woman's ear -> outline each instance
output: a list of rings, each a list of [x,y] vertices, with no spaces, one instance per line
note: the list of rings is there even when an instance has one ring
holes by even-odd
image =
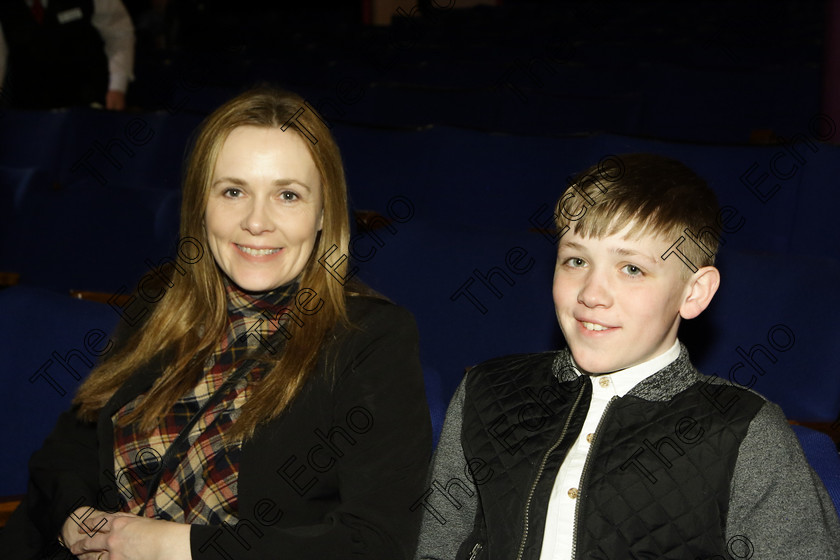
[[[687,286],[687,292],[680,308],[680,316],[684,319],[691,319],[697,316],[708,307],[720,284],[720,274],[717,268],[710,266],[706,266],[701,268],[694,273],[689,280]]]
[[[322,208],[320,215],[318,219],[318,225],[317,229],[318,231],[322,231],[323,220],[324,214],[324,209]]]

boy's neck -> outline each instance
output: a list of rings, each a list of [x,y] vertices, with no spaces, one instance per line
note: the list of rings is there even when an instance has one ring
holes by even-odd
[[[678,339],[675,339],[674,343],[669,349],[658,355],[640,364],[619,370],[598,374],[591,374],[580,369],[575,362],[573,355],[571,358],[574,367],[580,372],[594,378],[598,378],[604,376],[609,376],[618,385],[624,386],[624,390],[619,392],[624,393],[643,380],[667,366],[678,358],[680,354],[680,344]]]

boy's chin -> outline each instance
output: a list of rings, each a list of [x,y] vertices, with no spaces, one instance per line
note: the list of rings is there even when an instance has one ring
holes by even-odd
[[[579,370],[583,373],[589,375],[598,375],[615,372],[626,368],[633,364],[626,364],[621,360],[616,358],[605,356],[594,356],[584,352],[575,352],[571,350],[574,362]]]
[[[580,359],[573,354],[574,361],[578,369],[583,373],[589,375],[599,375],[612,372],[624,368],[621,366],[614,366],[601,360],[593,360],[583,357]]]

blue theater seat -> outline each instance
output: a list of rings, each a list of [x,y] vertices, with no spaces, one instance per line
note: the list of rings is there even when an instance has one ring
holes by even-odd
[[[154,113],[125,113],[79,108],[68,111],[64,132],[66,136],[57,142],[61,147],[58,181],[64,186],[91,182],[99,185],[117,188],[130,187],[134,188],[149,187],[178,190],[180,186],[182,162],[190,135],[199,121],[199,116],[187,114],[169,114],[165,111]]]
[[[723,233],[724,247],[728,250],[770,251],[779,253],[796,252],[798,248],[791,243],[794,232],[794,210],[797,206],[802,176],[795,176],[786,181],[769,178],[759,181],[767,172],[770,160],[779,148],[775,147],[731,146],[711,146],[675,143],[610,135],[592,137],[592,153],[589,159],[594,162],[608,153],[616,154],[639,152],[651,152],[675,158],[689,166],[705,179],[717,196],[720,207],[728,207],[731,233]],[[742,176],[762,194],[773,183],[780,182],[780,189],[765,203],[741,180]],[[820,254],[817,250],[809,253]]]
[[[53,181],[58,177],[60,158],[69,110],[43,111],[5,110],[1,115],[0,126],[0,164],[17,167],[37,167]]]
[[[580,138],[551,138],[528,136],[496,135],[439,126],[420,131],[381,130],[342,125],[335,127],[335,134],[344,153],[351,199],[355,208],[376,210],[383,214],[392,196],[407,196],[416,207],[417,215],[426,221],[525,230],[535,226],[529,218],[545,204],[538,221],[550,220],[550,211],[570,176],[612,154],[639,152],[659,153],[682,160],[705,178],[726,210],[727,230],[723,235],[725,249],[816,255],[840,256],[828,213],[840,199],[840,195],[828,186],[839,171],[840,149],[818,142],[815,154],[805,145],[795,147],[808,160],[793,173],[780,178],[773,175],[774,161],[786,172],[791,161],[777,159],[786,151],[780,146],[709,146],[673,143],[611,135],[602,135]]]
[[[65,292],[70,289],[113,292],[124,286],[130,291],[139,278],[150,269],[147,260],[157,264],[161,259],[175,256],[177,237],[177,223],[172,223],[178,202],[177,193],[164,189],[115,188],[89,182],[58,190],[27,191],[20,212],[14,214],[8,227],[9,234],[0,245],[0,269],[21,274],[21,283]],[[32,249],[36,248],[48,248],[48,258]]]
[[[99,359],[118,320],[118,315],[105,304],[79,300],[38,288],[16,286],[0,291],[0,371],[3,387],[0,393],[0,408],[3,412],[3,428],[0,432],[0,446],[3,450],[3,460],[0,464],[0,497],[21,494],[26,491],[27,463],[31,453],[38,449],[53,427],[60,413],[68,408],[77,386]]]
[[[451,395],[444,391],[442,384],[442,378],[438,371],[433,368],[424,366],[423,371],[424,381],[426,396],[429,407],[433,431],[433,446],[436,446],[443,426],[443,422]]]
[[[681,336],[687,344],[693,360],[700,371],[753,389],[780,405],[788,418],[803,421],[834,422],[840,411],[840,356],[835,350],[840,342],[840,327],[835,319],[840,313],[840,262],[832,258],[723,251],[720,256],[721,287],[708,309],[696,319],[684,322]]]
[[[385,215],[390,198],[403,195],[411,200],[420,219],[430,223],[488,229],[525,231],[534,227],[529,218],[545,204],[552,206],[566,185],[566,178],[588,160],[588,142],[584,139],[559,139],[486,134],[441,126],[421,131],[378,130],[360,127],[336,126],[335,133],[345,159],[351,203],[356,209],[376,210]]]
[[[809,463],[819,476],[826,488],[836,509],[840,514],[840,459],[835,443],[826,434],[802,426],[794,425],[793,429],[798,438]]]
[[[25,196],[30,189],[43,190],[46,186],[46,179],[37,167],[16,167],[0,165],[0,196],[2,196],[2,203],[0,209],[9,216],[21,210]]]
[[[784,161],[786,167],[781,167],[780,172],[796,173],[800,180],[796,206],[789,209],[793,221],[791,245],[800,252],[813,255],[828,255],[840,260],[840,246],[837,225],[837,209],[840,205],[840,190],[837,186],[840,175],[840,146],[813,142],[809,144],[804,143],[796,145],[796,162],[792,155]],[[784,149],[778,149],[773,153],[792,153]],[[774,183],[779,183],[778,179],[770,176]]]
[[[37,169],[50,183],[57,183],[59,187],[92,181],[103,186],[130,187],[153,186],[157,188],[180,189],[181,169],[188,140],[200,120],[200,115],[174,111],[178,107],[172,106],[174,115],[164,111],[156,113],[122,113],[82,108],[51,111],[9,111],[3,114],[0,123],[0,166]]]
[[[358,234],[353,243],[356,250],[359,277],[414,314],[419,327],[421,360],[424,366],[440,373],[443,398],[448,401],[467,368],[489,358],[505,354],[549,350],[560,347],[562,339],[557,326],[551,294],[554,260],[554,248],[538,233],[483,229],[447,228],[415,218],[408,222],[392,224],[394,233],[384,229]]]
[[[47,178],[36,167],[13,167],[0,164],[0,245],[14,242],[11,236],[13,232],[12,226],[16,217],[22,212],[24,201],[31,190],[46,190]]]

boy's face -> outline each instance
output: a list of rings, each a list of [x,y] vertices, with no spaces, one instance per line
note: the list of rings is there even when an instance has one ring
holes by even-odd
[[[595,374],[612,372],[640,364],[668,350],[675,341],[683,305],[691,291],[692,279],[686,279],[681,268],[684,264],[678,258],[660,259],[671,244],[661,238],[645,235],[631,240],[624,237],[629,227],[617,234],[599,239],[582,237],[570,231],[561,238],[553,285],[553,297],[559,323],[577,365],[587,372]]]

